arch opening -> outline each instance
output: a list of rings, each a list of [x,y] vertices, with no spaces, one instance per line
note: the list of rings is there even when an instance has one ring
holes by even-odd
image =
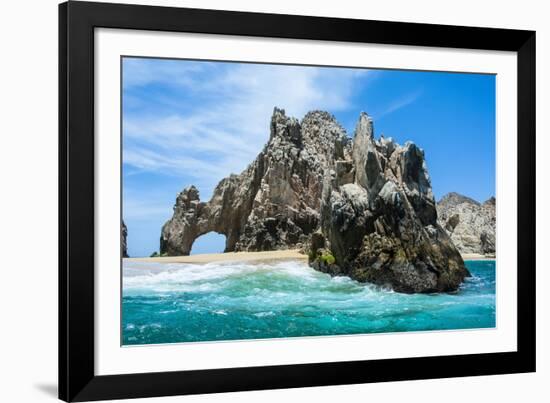
[[[222,234],[211,231],[196,238],[193,243],[191,248],[190,255],[203,254],[222,253],[225,251],[226,243],[226,236]]]

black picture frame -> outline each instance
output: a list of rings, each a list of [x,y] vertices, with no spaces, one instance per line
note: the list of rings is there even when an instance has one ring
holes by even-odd
[[[224,11],[69,1],[59,5],[59,398],[66,401],[82,401],[298,387],[528,372],[535,371],[535,37],[535,31],[453,26]],[[517,52],[517,142],[518,170],[517,297],[517,352],[513,352],[290,365],[97,376],[94,372],[94,28],[112,28],[332,41],[509,51]]]

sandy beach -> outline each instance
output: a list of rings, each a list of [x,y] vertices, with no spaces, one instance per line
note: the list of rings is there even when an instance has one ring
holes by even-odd
[[[263,261],[287,259],[292,259],[307,260],[307,255],[302,253],[298,249],[292,250],[265,251],[261,252],[233,252],[209,254],[201,254],[186,256],[149,257],[135,258],[127,258],[124,260],[131,261],[166,263],[182,263],[201,264],[217,262],[242,261],[250,262],[255,261]],[[496,258],[478,254],[462,254],[463,260],[493,260]]]
[[[479,254],[471,253],[473,254],[461,254],[463,260],[495,260],[495,258],[494,256],[490,256]]]
[[[210,254],[201,254],[186,256],[151,257],[143,258],[127,258],[124,260],[131,261],[151,262],[164,263],[190,263],[194,264],[220,262],[231,261],[244,261],[248,262],[255,261],[278,260],[283,259],[294,259],[307,260],[307,255],[301,253],[297,250],[280,250],[278,251],[248,252],[233,252]]]

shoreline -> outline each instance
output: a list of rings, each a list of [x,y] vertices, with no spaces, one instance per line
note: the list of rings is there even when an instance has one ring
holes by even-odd
[[[479,254],[471,253],[464,253],[466,254],[461,254],[462,259],[465,260],[496,260],[496,257]]]
[[[238,261],[247,262],[263,261],[282,260],[308,260],[307,254],[302,253],[297,249],[291,249],[289,250],[266,251],[258,252],[232,252],[208,254],[200,254],[185,256],[148,257],[124,258],[125,261],[134,262],[170,263],[205,264],[209,263]],[[463,260],[495,260],[495,258],[479,254],[461,254]]]
[[[259,252],[232,252],[208,254],[200,254],[185,256],[148,257],[136,258],[124,258],[124,261],[164,263],[179,263],[202,264],[218,262],[226,262],[235,261],[246,262],[261,261],[298,259],[299,260],[307,260],[307,255],[300,252],[296,249],[290,250],[265,251]]]

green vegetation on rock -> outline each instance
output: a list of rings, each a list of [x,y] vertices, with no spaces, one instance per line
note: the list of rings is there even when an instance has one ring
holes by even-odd
[[[165,257],[169,255],[166,253],[160,253],[160,254],[156,251],[154,252],[149,256],[152,257]]]
[[[326,252],[319,256],[319,258],[320,260],[325,263],[330,265],[335,264],[336,260],[334,256],[330,253]]]

